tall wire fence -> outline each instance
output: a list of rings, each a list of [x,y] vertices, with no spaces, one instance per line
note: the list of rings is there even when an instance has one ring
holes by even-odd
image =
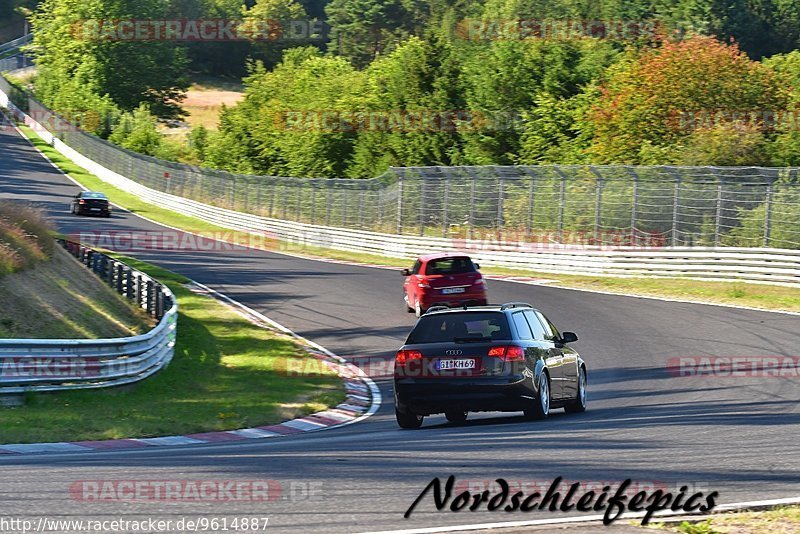
[[[724,246],[800,248],[800,168],[629,166],[509,166],[392,168],[383,175],[369,180],[304,178],[244,175],[166,161],[128,151],[83,131],[60,118],[27,93],[0,77],[0,88],[19,107],[76,151],[113,171],[153,189],[225,208],[272,218],[321,225],[409,235],[480,239],[504,242],[532,242],[616,246]]]

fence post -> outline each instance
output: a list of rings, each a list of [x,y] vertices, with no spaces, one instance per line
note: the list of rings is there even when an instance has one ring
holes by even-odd
[[[601,244],[600,239],[601,216],[602,204],[602,195],[604,184],[604,180],[601,174],[592,166],[590,167],[597,177],[596,198],[595,214],[594,237],[595,244]]]
[[[358,211],[358,228],[364,228],[363,220],[363,216],[364,192],[363,188],[359,188]]]
[[[476,190],[477,184],[477,177],[476,172],[474,168],[470,168],[471,181],[470,194],[469,224],[469,238],[470,240],[474,239],[475,213]]]
[[[504,177],[500,176],[498,178],[498,185],[499,191],[497,211],[497,232],[498,240],[502,240],[502,235],[504,220],[503,221],[504,199],[504,190],[505,182]]]
[[[116,289],[118,294],[124,295],[124,266],[120,263],[116,263]]]
[[[142,307],[143,301],[143,296],[142,277],[138,275],[135,279],[135,299],[137,307]]]
[[[767,187],[765,203],[765,216],[764,239],[764,247],[769,247],[771,239],[771,231],[772,209],[774,185],[774,177],[771,177]]]
[[[315,179],[310,182],[311,190],[311,203],[310,220],[310,224],[313,225],[315,224],[315,211],[316,197],[317,183]]]
[[[442,220],[443,222],[442,234],[445,239],[448,235],[448,212],[450,181],[447,175],[445,173],[444,180],[443,210]]]
[[[632,205],[630,222],[631,232],[631,246],[636,246],[638,241],[636,231],[636,221],[638,213],[639,185],[639,177],[634,168],[630,167],[626,167],[633,178]]]
[[[528,215],[526,227],[526,234],[528,242],[532,241],[533,235],[532,237],[533,226],[535,211],[534,212],[535,204],[535,174],[528,173],[530,180],[528,204]]]
[[[385,189],[379,186],[375,189],[377,193],[378,209],[378,218],[376,231],[383,232],[383,226],[385,203]]]
[[[329,179],[325,181],[326,187],[326,226],[331,226],[332,199],[332,189],[331,185],[333,181]]]
[[[419,235],[424,236],[425,219],[426,193],[426,179],[424,173],[420,173],[420,193],[419,224]]]
[[[153,315],[155,314],[154,284],[152,280],[148,280],[146,283],[147,296],[146,294],[147,302],[147,307],[146,307],[148,314]]]
[[[164,314],[164,294],[162,288],[158,287],[156,290],[155,295],[156,299],[155,314],[156,319],[159,321],[161,320]]]
[[[263,216],[264,214],[262,203],[262,188],[263,182],[259,179],[256,183],[256,207],[254,211],[258,214]]]
[[[125,295],[128,299],[132,299],[135,297],[134,292],[134,275],[132,269],[128,268],[126,271],[127,276],[126,277],[126,291]]]
[[[287,192],[288,187],[287,183],[284,179],[282,186],[282,214],[281,219],[285,221],[287,220],[288,198],[288,190]]]
[[[554,167],[554,169],[560,177],[559,194],[558,224],[557,227],[559,244],[563,244],[564,240],[563,236],[564,226],[564,216],[566,197],[566,180],[567,178],[564,172],[558,167]]]
[[[297,184],[297,199],[296,222],[301,222],[301,206],[302,202],[301,200],[302,194],[302,190],[303,182],[298,179]]]
[[[276,181],[271,179],[270,189],[269,212],[269,217],[273,219],[275,193]]]
[[[396,226],[398,235],[402,234],[403,227],[402,220],[403,203],[404,185],[404,179],[405,171],[401,170],[398,174],[398,188],[397,211],[397,217]]]
[[[343,184],[344,185],[341,189],[342,193],[342,218],[341,227],[347,227],[347,219],[348,197],[348,191],[347,186]]]
[[[673,247],[677,246],[678,239],[679,205],[679,201],[681,190],[681,177],[679,173],[675,178],[673,206],[672,229],[672,237],[671,242]]]
[[[718,181],[716,207],[714,235],[714,246],[716,247],[720,246],[721,234],[722,202],[723,198],[723,194],[724,178],[719,176]]]

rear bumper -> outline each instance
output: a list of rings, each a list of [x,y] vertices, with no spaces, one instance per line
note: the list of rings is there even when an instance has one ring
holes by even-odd
[[[449,410],[462,411],[519,411],[524,409],[527,403],[537,395],[531,378],[523,375],[514,376],[446,379],[434,379],[394,378],[395,401],[399,410],[412,412],[422,415],[441,413]]]
[[[97,208],[96,210],[90,207],[85,207],[79,206],[77,210],[78,213],[84,215],[105,215],[110,214],[111,211],[110,208]]]
[[[466,293],[446,295],[436,294],[428,294],[422,295],[420,302],[421,306],[426,309],[436,305],[442,305],[452,307],[459,307],[464,305],[465,303],[477,306],[484,306],[488,304],[488,300],[485,292],[475,292],[471,293]]]

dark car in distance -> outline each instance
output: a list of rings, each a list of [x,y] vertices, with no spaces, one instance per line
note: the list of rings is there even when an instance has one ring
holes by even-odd
[[[418,320],[396,356],[394,378],[396,418],[401,428],[419,428],[426,415],[444,413],[448,421],[456,423],[466,421],[468,412],[489,411],[522,411],[528,419],[546,418],[552,409],[563,408],[569,413],[586,411],[587,401],[587,375],[585,361],[568,344],[577,340],[577,335],[571,332],[560,332],[541,312],[526,303],[508,303],[503,305],[456,308],[433,307]]]
[[[106,217],[111,217],[111,206],[109,201],[105,194],[101,192],[89,191],[82,191],[73,198],[70,205],[70,210],[73,215],[98,215]]]
[[[477,265],[469,257],[462,254],[441,253],[420,256],[411,269],[403,269],[402,273],[405,278],[403,287],[406,310],[415,313],[418,318],[429,308],[436,305],[444,306],[483,305],[487,304],[486,285]]]

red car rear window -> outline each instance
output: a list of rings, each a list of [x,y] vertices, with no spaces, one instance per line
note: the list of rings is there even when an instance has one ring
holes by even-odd
[[[443,275],[462,274],[476,271],[475,267],[469,257],[452,257],[431,260],[427,263],[425,275],[434,275],[439,274]]]

